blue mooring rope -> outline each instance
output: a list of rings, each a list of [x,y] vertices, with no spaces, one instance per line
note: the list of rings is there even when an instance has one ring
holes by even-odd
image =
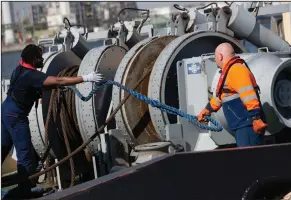
[[[86,98],[80,93],[76,87],[72,86],[65,86],[63,87],[68,88],[74,91],[79,98],[83,101],[87,101],[91,99],[94,93],[103,87],[107,85],[114,85],[124,90],[132,95],[138,99],[150,105],[170,114],[178,115],[179,116],[185,118],[191,122],[193,124],[198,127],[202,129],[208,130],[216,132],[219,132],[223,130],[223,127],[216,121],[210,117],[209,116],[205,116],[205,118],[211,122],[214,126],[214,127],[206,125],[206,124],[199,123],[197,120],[197,116],[190,115],[181,111],[181,110],[175,108],[161,103],[159,101],[151,99],[145,96],[126,87],[117,82],[109,80],[106,80],[101,82],[97,85],[94,88],[89,94]]]

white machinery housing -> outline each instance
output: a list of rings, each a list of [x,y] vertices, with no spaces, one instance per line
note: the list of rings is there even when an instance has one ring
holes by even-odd
[[[269,126],[265,135],[273,135],[283,130],[283,128],[291,128],[291,98],[290,94],[291,88],[291,52],[274,52],[276,53],[269,52],[265,53],[252,53],[236,54],[246,61],[256,79],[261,91],[260,98],[263,108],[267,118],[267,122]],[[214,55],[202,56],[184,59],[177,63],[177,68],[179,95],[179,99],[180,109],[189,114],[196,115],[206,106],[216,88],[217,83],[220,75],[214,60]],[[187,147],[191,147],[191,150],[210,150],[216,148],[221,145],[226,145],[235,143],[233,133],[229,132],[222,108],[211,116],[223,125],[224,129],[222,132],[211,132],[200,130],[196,127],[186,120],[179,117],[178,124],[173,124],[167,125],[167,139],[179,141]]]

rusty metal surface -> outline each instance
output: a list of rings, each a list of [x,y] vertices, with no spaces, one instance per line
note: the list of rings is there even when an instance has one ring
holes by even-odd
[[[147,143],[160,141],[159,135],[157,135],[150,118],[148,104],[145,103],[139,100],[134,97],[130,97],[122,108],[123,119],[126,126],[128,132],[133,135],[136,140],[137,144],[143,144]],[[143,73],[148,70],[152,68],[156,60],[160,53],[165,47],[168,44],[174,39],[177,37],[175,36],[164,36],[151,41],[138,50],[131,59],[125,72],[122,84],[131,89],[134,83],[142,77]],[[147,96],[148,87],[149,83],[149,76],[135,91]],[[121,93],[121,98],[123,98],[125,93],[123,90]]]
[[[123,58],[116,72],[114,79],[114,81],[121,83],[122,83],[124,76],[126,69],[127,71],[128,64],[131,60],[135,53],[139,51],[142,47],[153,40],[154,40],[158,37],[153,37],[143,40],[130,49]],[[136,141],[134,137],[130,134],[129,134],[125,125],[123,117],[122,111],[121,109],[116,113],[115,117],[116,123],[117,128],[121,130],[125,139],[126,140],[128,144],[132,145],[137,142]],[[122,90],[118,87],[113,87],[112,96],[112,104],[114,109],[118,106],[122,99],[121,98],[121,94]]]

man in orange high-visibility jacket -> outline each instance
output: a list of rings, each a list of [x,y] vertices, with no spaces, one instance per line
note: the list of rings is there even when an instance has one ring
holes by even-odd
[[[217,89],[214,93],[210,101],[204,109],[200,113],[198,117],[198,121],[205,121],[204,116],[210,115],[213,112],[217,112],[222,106],[229,130],[235,133],[236,142],[238,147],[247,146],[256,146],[262,144],[262,138],[267,127],[264,121],[262,120],[264,116],[262,110],[258,92],[259,88],[253,75],[244,61],[238,57],[236,57],[233,47],[228,43],[222,43],[215,49],[215,59],[216,63],[221,70],[221,75],[217,87]]]

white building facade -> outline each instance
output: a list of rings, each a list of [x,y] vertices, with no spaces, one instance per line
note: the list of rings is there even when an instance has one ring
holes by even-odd
[[[52,30],[52,29],[57,31],[61,27],[63,26],[63,20],[66,16],[68,18],[71,24],[76,24],[76,15],[75,13],[71,13],[70,8],[70,2],[51,2],[48,4],[47,11],[47,19],[48,29]]]

